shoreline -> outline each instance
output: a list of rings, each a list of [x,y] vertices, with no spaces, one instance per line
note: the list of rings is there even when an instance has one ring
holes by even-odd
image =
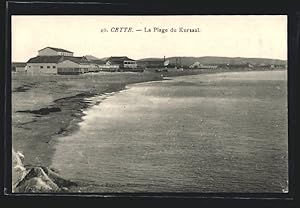
[[[26,190],[31,190],[31,186],[39,188],[40,184],[28,185],[33,180],[40,180],[44,178],[51,178],[44,170],[47,170],[51,176],[56,175],[55,178],[59,177],[61,181],[65,181],[65,185],[69,183],[78,186],[73,181],[69,181],[60,176],[58,171],[51,168],[52,158],[55,151],[56,142],[52,142],[56,138],[68,135],[76,132],[79,128],[78,124],[82,121],[84,114],[83,110],[95,104],[100,104],[91,102],[88,98],[96,96],[106,95],[111,93],[118,92],[125,89],[127,84],[139,83],[148,81],[161,80],[163,79],[156,74],[146,74],[142,75],[137,73],[129,74],[125,73],[121,74],[112,74],[92,75],[77,77],[75,78],[83,82],[78,85],[85,86],[86,83],[89,87],[84,90],[73,91],[74,83],[70,83],[71,88],[67,88],[64,82],[63,86],[65,89],[55,86],[57,93],[57,99],[53,99],[49,102],[42,102],[35,106],[30,103],[26,107],[22,106],[14,105],[17,101],[18,95],[25,94],[38,88],[39,84],[32,84],[32,79],[37,78],[34,76],[29,76],[25,75],[26,82],[30,84],[22,82],[21,86],[13,86],[13,92],[18,94],[14,97],[12,116],[13,137],[13,141],[12,149],[25,157],[17,159],[22,162],[13,168],[13,175],[16,175],[11,183],[17,186],[12,188],[19,191],[18,184],[22,184],[21,193],[25,183]],[[38,92],[34,93],[35,99],[42,100],[39,95],[43,96],[47,92],[51,95],[51,92],[45,91],[42,85],[42,90],[38,90]],[[71,77],[56,77],[61,81],[74,82]],[[45,83],[41,84],[47,86],[54,81],[50,79]],[[60,191],[64,191],[70,187],[58,187]],[[27,95],[20,100],[23,102],[29,99]],[[54,76],[43,76],[44,77],[57,79]],[[22,171],[20,175],[18,168],[21,167]],[[45,182],[49,181],[53,184],[51,180],[47,179]],[[104,78],[108,78],[108,80],[100,80]],[[99,80],[104,82],[99,84]],[[44,175],[40,179],[39,175]],[[50,97],[53,98],[52,94]]]
[[[161,81],[170,79],[179,76],[162,77],[160,76],[161,72],[152,77],[147,77],[143,79],[132,80],[121,83],[117,81],[107,84],[103,87],[92,91],[88,89],[85,91],[80,91],[76,94],[52,100],[49,104],[37,109],[29,110],[26,111],[28,112],[16,111],[16,113],[29,114],[34,118],[31,120],[17,125],[13,123],[13,128],[21,128],[33,131],[36,129],[37,131],[33,133],[32,138],[27,138],[23,145],[23,149],[15,149],[24,153],[25,157],[24,161],[24,165],[26,169],[38,166],[48,167],[51,168],[51,162],[55,149],[56,142],[52,142],[57,138],[69,135],[77,131],[79,128],[78,124],[82,121],[84,114],[83,110],[96,104],[86,99],[93,97],[121,91],[132,85],[147,82]],[[179,75],[182,76],[198,75],[196,74],[188,74],[186,75]],[[212,74],[203,72],[198,74],[206,75],[207,74]],[[81,77],[80,79],[86,81],[85,77]],[[214,73],[227,73],[223,71]],[[237,72],[235,71],[227,71],[230,72]],[[98,102],[102,103],[102,100]],[[50,110],[55,109],[57,110]]]
[[[19,129],[37,131],[32,134],[32,138],[28,138],[27,145],[24,144],[22,149],[18,148],[15,151],[21,151],[25,156],[24,163],[25,167],[35,166],[36,165],[51,166],[51,160],[53,152],[56,148],[51,144],[51,140],[56,137],[65,136],[78,130],[78,123],[81,121],[84,114],[82,110],[86,109],[91,105],[90,101],[84,99],[102,95],[108,93],[117,92],[125,89],[127,84],[139,83],[149,81],[160,80],[156,78],[150,77],[142,80],[136,80],[118,84],[114,83],[108,85],[101,89],[98,89],[94,92],[86,91],[88,92],[80,92],[74,95],[59,98],[54,100],[49,104],[33,110],[18,110],[14,113],[24,114],[20,116],[26,116],[30,115],[32,118],[28,121],[21,123],[13,124],[14,129]],[[43,153],[37,156],[38,149],[44,149]],[[15,140],[17,136],[13,135],[13,140]],[[50,109],[59,109],[54,111]],[[19,141],[15,141],[16,144]],[[28,150],[31,150],[30,154]],[[33,146],[33,141],[35,145]]]

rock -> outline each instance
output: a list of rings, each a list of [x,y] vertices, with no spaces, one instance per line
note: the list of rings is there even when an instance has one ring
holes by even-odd
[[[23,155],[24,154],[19,151],[18,150],[16,154],[20,157],[19,158],[22,160],[26,157]]]
[[[47,167],[41,167],[51,180],[60,187],[64,187],[66,188],[72,186],[77,186],[77,184],[73,182],[62,178],[60,175],[49,168]]]
[[[26,182],[19,186],[17,186],[16,191],[19,192],[33,193],[46,192],[54,192],[59,190],[59,188],[52,182],[46,180],[46,181],[41,178],[37,177],[35,177],[26,181]]]
[[[24,166],[23,165],[22,161],[19,155],[12,148],[12,191],[14,191],[17,184],[24,178],[27,173],[27,172]]]
[[[33,167],[35,168],[31,168],[30,170],[24,178],[20,181],[16,187],[16,191],[19,192],[55,192],[60,190],[60,189],[57,184],[54,183],[47,175],[41,167]]]
[[[63,179],[58,173],[51,169],[47,167],[31,167],[27,171],[22,162],[21,157],[24,158],[24,155],[18,152],[16,153],[13,149],[12,154],[12,191],[15,192],[55,192],[61,191],[63,192],[67,192],[71,186],[77,186],[77,184],[71,181]]]

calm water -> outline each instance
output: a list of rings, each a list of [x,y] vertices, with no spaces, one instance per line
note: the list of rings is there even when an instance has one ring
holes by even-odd
[[[287,101],[287,71],[274,71],[272,72],[250,72],[187,76],[174,78],[170,80],[131,85],[125,90],[117,93],[93,98],[94,101],[101,100],[106,97],[101,103],[86,110],[78,132],[56,140],[56,152],[53,159],[53,167],[58,169],[64,177],[89,184],[86,190],[94,192],[281,192],[287,185],[288,170]]]

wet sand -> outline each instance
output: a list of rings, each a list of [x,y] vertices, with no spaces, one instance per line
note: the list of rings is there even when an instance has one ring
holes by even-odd
[[[20,151],[25,155],[24,166],[34,166],[39,165],[48,166],[50,164],[54,149],[51,139],[57,136],[65,135],[78,129],[77,123],[80,121],[83,114],[82,110],[95,103],[86,100],[86,98],[122,90],[128,84],[162,79],[158,74],[152,73],[99,73],[97,74],[88,74],[80,76],[69,76],[39,75],[13,74],[12,79],[12,144],[16,151]]]

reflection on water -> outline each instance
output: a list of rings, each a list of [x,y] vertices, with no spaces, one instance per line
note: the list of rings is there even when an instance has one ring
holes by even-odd
[[[128,89],[115,94],[104,100],[99,104],[88,109],[80,125],[80,130],[72,135],[57,139],[56,152],[53,159],[53,167],[58,169],[64,177],[75,180],[88,182],[90,186],[87,191],[98,192],[281,192],[287,185],[288,170],[287,163],[288,148],[287,125],[287,90],[286,71],[271,72],[249,72],[202,75],[179,77],[170,80],[130,85]]]

